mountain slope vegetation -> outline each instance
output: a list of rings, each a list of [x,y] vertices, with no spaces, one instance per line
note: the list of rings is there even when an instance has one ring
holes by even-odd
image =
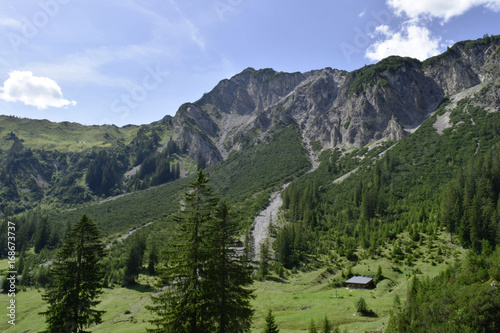
[[[335,317],[333,325],[348,328],[358,321],[373,332],[394,313],[388,329],[406,331],[431,329],[414,326],[415,309],[422,305],[428,306],[429,321],[439,325],[439,318],[430,318],[431,308],[441,306],[427,291],[442,288],[441,299],[457,302],[443,316],[454,319],[458,327],[463,328],[464,318],[457,316],[464,300],[453,293],[455,289],[471,295],[458,276],[470,270],[469,262],[478,261],[484,269],[470,280],[483,290],[473,297],[488,300],[492,310],[498,306],[491,282],[498,281],[497,263],[500,234],[500,36],[486,36],[480,40],[459,42],[442,55],[421,62],[415,59],[392,57],[350,73],[329,68],[305,73],[287,73],[249,68],[218,85],[198,101],[181,106],[175,117],[167,117],[151,125],[119,127],[107,126],[86,127],[76,124],[58,123],[1,117],[0,204],[3,225],[9,221],[16,222],[23,286],[43,286],[50,280],[49,263],[71,226],[85,213],[97,223],[108,246],[105,282],[110,287],[122,287],[126,271],[136,267],[134,281],[155,281],[158,268],[168,261],[165,251],[177,226],[171,219],[196,170],[204,168],[219,196],[233,206],[237,213],[242,237],[249,245],[254,218],[268,205],[270,196],[280,190],[284,205],[269,229],[271,248],[269,279],[275,288],[299,290],[304,277],[315,276],[315,298],[323,291],[339,291],[343,280],[356,272],[375,277],[381,282],[368,306],[380,296],[379,318]],[[283,323],[292,310],[267,307],[258,290],[256,320],[259,325],[270,308]],[[307,328],[313,315],[304,315],[289,325],[290,332]],[[392,306],[385,303],[393,290],[408,300]],[[481,325],[488,333],[499,318],[481,318]],[[384,266],[384,273],[375,274],[377,261]],[[326,315],[313,311],[317,323]],[[265,282],[255,282],[259,289],[267,290]],[[5,246],[0,244],[0,255],[5,256]],[[477,316],[472,312],[464,311],[463,316]],[[337,303],[345,313],[349,306]],[[0,227],[2,240],[7,227]],[[445,285],[455,276],[456,284]],[[87,131],[92,139],[82,139]],[[73,134],[65,140],[66,130]]]

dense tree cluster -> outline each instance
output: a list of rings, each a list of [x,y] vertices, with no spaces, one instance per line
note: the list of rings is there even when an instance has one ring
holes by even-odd
[[[499,113],[491,113],[470,104],[470,100],[464,99],[450,114],[451,121],[461,125],[439,136],[432,126],[433,119],[426,123],[413,135],[401,141],[391,149],[381,154],[391,143],[379,148],[344,151],[338,150],[322,152],[320,167],[314,172],[302,177],[288,186],[282,194],[286,220],[292,222],[278,232],[276,248],[280,261],[289,268],[297,263],[296,258],[304,258],[297,246],[309,252],[328,255],[333,251],[352,260],[356,260],[360,249],[364,249],[369,256],[379,256],[381,246],[394,240],[398,234],[406,232],[414,242],[418,242],[425,234],[431,237],[438,230],[445,228],[465,247],[480,252],[485,241],[494,248],[498,242],[499,233],[499,149]],[[357,170],[356,174],[335,185],[336,179],[352,170]],[[444,102],[438,113],[444,113],[448,102]],[[290,240],[301,234],[300,242]],[[302,230],[298,229],[298,225],[304,226]]]
[[[138,131],[136,136],[131,145],[135,154],[133,165],[140,165],[144,160],[148,156],[154,153],[158,147],[161,138],[157,130],[153,128],[141,127]]]
[[[191,183],[183,201],[183,208],[174,218],[179,226],[179,233],[168,253],[169,260],[162,275],[163,283],[162,293],[152,298],[154,305],[147,307],[157,316],[151,322],[158,327],[154,332],[249,332],[252,312],[250,305],[251,291],[246,288],[251,282],[250,270],[244,256],[237,251],[242,245],[238,238],[238,226],[227,204],[221,203],[208,184],[208,180],[200,169],[195,181]]]
[[[96,155],[94,159],[90,161],[87,170],[85,180],[90,189],[97,195],[110,195],[113,188],[120,180],[121,173],[119,173],[120,169],[117,162],[117,156],[109,153],[105,150],[100,150]]]
[[[460,170],[456,177],[451,181],[443,193],[441,204],[441,221],[448,228],[450,235],[457,234],[461,244],[465,247],[474,249],[476,253],[480,253],[484,242],[488,242],[494,248],[500,239],[500,206],[499,202],[500,186],[500,145],[485,154],[471,158],[464,170]]]
[[[405,304],[401,305],[399,301],[395,302],[396,308],[387,328],[387,332],[409,333],[418,332],[497,332],[500,325],[500,291],[497,284],[500,279],[500,248],[493,253],[486,251],[479,255],[470,251],[465,261],[449,268],[433,279],[427,278],[413,278],[409,287]]]
[[[160,185],[180,178],[181,169],[180,164],[176,156],[182,152],[175,141],[170,138],[162,152],[157,153],[153,153],[144,158],[136,175],[133,176],[128,183],[128,187],[135,190],[140,189],[144,189],[148,187]]]
[[[33,211],[14,217],[10,217],[3,219],[0,223],[0,256],[6,256],[7,252],[7,222],[10,221],[16,225],[16,243],[18,244],[17,251],[21,253],[28,250],[33,247],[35,253],[39,253],[43,250],[53,250],[60,247],[66,233],[69,229],[69,224],[57,225],[51,223],[47,214],[40,211]]]
[[[48,310],[42,313],[47,319],[48,328],[47,332],[60,332],[85,333],[84,329],[93,324],[101,323],[103,311],[93,309],[101,302],[97,299],[102,292],[102,285],[103,271],[100,263],[104,255],[104,247],[99,238],[99,232],[95,223],[84,214],[70,232],[58,254],[51,270],[51,282],[42,298],[48,302]]]

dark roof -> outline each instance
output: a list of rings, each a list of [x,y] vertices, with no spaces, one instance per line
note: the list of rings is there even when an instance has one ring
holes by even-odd
[[[370,283],[373,279],[374,278],[359,276],[355,276],[353,277],[345,282],[345,283],[360,284],[366,284]]]

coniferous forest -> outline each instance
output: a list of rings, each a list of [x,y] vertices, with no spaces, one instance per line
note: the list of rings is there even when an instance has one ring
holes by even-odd
[[[285,96],[252,120],[258,125],[238,128],[217,137],[222,129],[222,107],[243,109],[246,103],[230,103],[220,96],[241,97],[229,89],[243,78],[264,86],[286,79],[292,74],[247,69],[232,81],[226,80],[198,102],[181,106],[178,118],[167,117],[156,123],[140,126],[98,126],[81,129],[79,124],[57,124],[5,117],[12,131],[1,129],[0,148],[0,273],[3,290],[0,301],[8,300],[12,281],[6,278],[8,271],[17,271],[15,278],[17,312],[16,328],[0,321],[0,330],[8,332],[149,332],[495,332],[500,330],[500,92],[495,62],[500,58],[500,38],[487,36],[476,41],[460,42],[443,54],[422,63],[414,59],[392,58],[350,73],[334,72],[347,84],[336,92],[365,105],[390,99],[388,90],[402,86],[394,80],[413,70],[410,81],[418,88],[418,76],[441,62],[458,67],[464,59],[456,54],[487,54],[491,62],[485,69],[491,80],[461,88],[457,94],[443,94],[413,130],[407,132],[393,114],[389,122],[404,134],[383,136],[374,123],[357,125],[354,112],[348,122],[338,119],[328,141],[321,134],[324,119],[299,122],[293,106],[301,97],[316,93],[327,80],[306,78],[296,89],[295,99]],[[355,275],[372,278],[375,289],[348,289],[343,283]],[[58,134],[67,130],[75,135],[86,129],[94,140],[89,148],[81,148],[81,141],[64,139]],[[374,138],[361,146],[347,140],[363,130]],[[51,146],[22,131],[38,130],[51,134]],[[9,246],[11,226],[15,226],[15,261]],[[341,111],[324,102],[326,116]],[[329,68],[317,75],[333,72]],[[13,269],[5,269],[13,261]]]

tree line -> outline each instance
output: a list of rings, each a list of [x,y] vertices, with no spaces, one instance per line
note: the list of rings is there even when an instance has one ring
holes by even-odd
[[[156,254],[149,258],[152,270],[159,269],[161,278],[158,287],[161,291],[152,296],[152,305],[146,307],[153,313],[152,324],[157,327],[149,332],[249,332],[253,310],[250,303],[254,293],[248,287],[252,282],[250,262],[244,254],[238,222],[230,206],[221,200],[213,191],[205,174],[200,170],[184,196],[182,208],[174,217],[178,227],[178,233],[170,245],[166,261],[160,262]],[[47,332],[83,332],[92,325],[101,323],[104,311],[95,310],[104,286],[105,272],[104,268],[105,250],[96,224],[84,214],[68,233],[50,269],[50,279],[42,298],[48,303],[48,310],[42,313],[46,318]],[[137,236],[130,249],[124,275],[131,279],[135,277],[145,251],[145,243]]]
[[[386,330],[390,333],[395,332],[401,333],[409,332],[497,332],[500,325],[500,291],[497,284],[500,279],[500,248],[494,251],[490,248],[483,250],[479,255],[470,250],[465,260],[450,267],[434,278],[421,278],[413,277],[407,292],[406,300],[402,302],[397,296],[394,300],[393,311]]]
[[[496,246],[500,238],[500,203],[499,199],[500,189],[500,145],[485,154],[471,158],[464,169],[461,169],[444,190],[441,202],[441,216],[442,222],[450,233],[450,238],[456,234],[462,246],[473,249],[476,253],[480,253],[483,247]]]

